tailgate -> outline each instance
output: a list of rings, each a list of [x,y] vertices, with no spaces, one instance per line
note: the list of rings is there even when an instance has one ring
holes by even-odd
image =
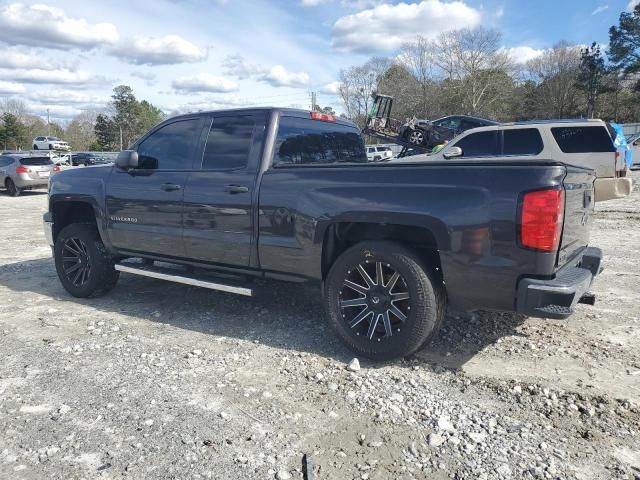
[[[592,216],[594,209],[594,191],[593,186],[595,178],[595,171],[567,165],[567,171],[563,184],[565,191],[565,203],[564,222],[558,258],[557,267],[561,267],[577,256],[588,244],[590,231],[593,220]]]

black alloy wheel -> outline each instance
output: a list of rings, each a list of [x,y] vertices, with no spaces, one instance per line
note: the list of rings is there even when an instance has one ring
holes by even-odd
[[[348,271],[339,294],[340,300],[340,307],[344,321],[356,336],[364,335],[368,340],[381,342],[385,337],[392,337],[394,332],[400,332],[403,323],[407,321],[408,315],[411,308],[411,297],[405,279],[388,263],[377,261],[360,263]]]
[[[342,342],[358,355],[375,360],[388,360],[412,354],[425,344],[443,319],[446,302],[444,286],[437,272],[425,265],[422,257],[416,252],[397,242],[384,240],[360,242],[346,250],[334,261],[324,281],[324,297],[330,325]]]
[[[63,255],[62,262],[64,274],[69,282],[76,287],[83,287],[89,280],[91,272],[91,262],[88,251],[87,245],[79,237],[71,237],[66,239],[63,245]]]

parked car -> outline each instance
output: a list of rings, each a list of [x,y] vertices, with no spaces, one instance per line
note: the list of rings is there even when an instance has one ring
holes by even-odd
[[[4,155],[0,156],[0,186],[4,187],[9,195],[14,197],[19,196],[23,190],[29,189],[46,187],[54,168],[54,164],[50,158],[41,156],[27,156],[26,155]]]
[[[71,149],[70,145],[66,142],[56,137],[48,136],[40,136],[33,139],[33,150],[61,150],[68,151]]]
[[[389,159],[393,157],[393,153],[391,148],[387,146],[367,146],[367,159],[370,161],[381,161]]]
[[[498,124],[497,122],[491,120],[465,115],[456,115],[444,117],[434,121],[414,119],[408,122],[400,128],[400,138],[414,145],[420,145],[430,148],[443,143],[452,139],[457,135],[469,129]]]
[[[401,160],[396,161],[440,161],[457,158],[469,159],[518,157],[525,161],[553,159],[566,164],[575,165],[595,170],[597,177],[595,183],[595,201],[603,201],[628,196],[632,188],[632,180],[624,163],[624,159],[618,154],[613,144],[613,129],[603,120],[545,120],[508,123],[468,130],[455,139],[435,154],[414,156],[409,160]]]
[[[534,162],[522,162],[523,157],[412,163],[368,162],[361,134],[353,123],[327,114],[290,109],[256,108],[182,115],[162,122],[119,155],[114,166],[65,170],[50,178],[48,211],[44,216],[45,235],[53,249],[57,274],[64,288],[75,297],[88,297],[112,290],[122,272],[251,296],[252,283],[241,283],[242,278],[252,277],[318,284],[331,326],[339,338],[360,356],[381,360],[408,355],[423,347],[444,318],[447,303],[459,310],[494,309],[547,318],[567,318],[579,301],[592,302],[585,293],[600,270],[601,250],[588,247],[593,208],[593,170],[564,164],[554,157]],[[128,284],[132,294],[145,288],[136,283]],[[211,276],[216,270],[226,273],[224,277]]]
[[[632,152],[633,164],[631,168],[636,169],[640,168],[640,133],[630,135],[626,138],[627,144],[631,146]]]
[[[78,152],[70,155],[71,157],[71,162],[73,166],[81,166],[100,165],[108,163],[113,163],[116,157],[110,152]]]

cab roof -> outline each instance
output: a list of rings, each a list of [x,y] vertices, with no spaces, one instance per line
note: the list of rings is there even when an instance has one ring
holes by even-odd
[[[172,120],[178,118],[211,115],[227,113],[252,113],[265,112],[269,113],[276,112],[282,115],[310,119],[311,111],[302,109],[279,107],[270,107],[253,107],[213,110],[201,111],[188,113],[169,118],[168,120]],[[356,124],[349,120],[340,117],[336,115],[332,115],[336,119],[335,123],[339,125],[350,126],[356,128],[358,128]]]

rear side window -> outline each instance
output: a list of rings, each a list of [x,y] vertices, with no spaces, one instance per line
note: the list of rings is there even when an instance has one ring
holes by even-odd
[[[26,158],[20,159],[20,164],[26,166],[40,166],[53,165],[53,163],[49,158],[45,157],[34,157],[30,158]]]
[[[273,165],[318,165],[340,163],[367,163],[365,146],[358,130],[353,127],[308,119],[293,117],[281,117],[274,152]]]
[[[168,124],[155,131],[140,144],[137,149],[139,157],[139,168],[148,169],[191,169],[191,157],[193,146],[199,141],[200,133],[200,119],[189,119]]]
[[[573,127],[555,127],[551,128],[552,133],[556,141],[562,152],[569,153],[615,152],[613,142],[607,130],[601,126],[575,126]]]
[[[503,132],[504,138],[503,151],[504,155],[538,155],[543,149],[543,142],[538,129],[532,128],[526,128],[524,129],[508,129]]]
[[[378,147],[375,149],[379,152],[383,152],[392,150],[390,148],[390,147]]]
[[[473,157],[496,156],[500,154],[498,131],[494,130],[492,131],[488,131],[473,133],[463,138],[454,144],[462,149],[464,157]]]
[[[215,118],[209,133],[203,159],[202,169],[236,169],[246,167],[251,147],[251,143],[255,124],[255,119],[251,116],[231,116]]]

